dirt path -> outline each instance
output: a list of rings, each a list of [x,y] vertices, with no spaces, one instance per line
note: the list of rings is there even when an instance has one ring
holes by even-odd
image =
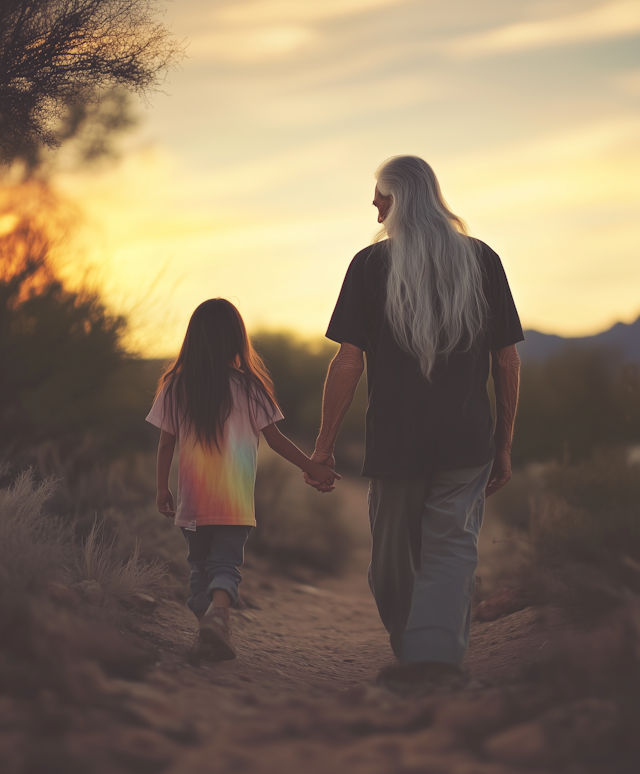
[[[244,577],[241,588],[242,609],[231,611],[234,644],[239,654],[236,661],[217,664],[202,662],[198,671],[183,663],[197,631],[195,619],[183,606],[171,604],[140,623],[139,631],[154,642],[177,669],[197,672],[198,676],[210,684],[236,687],[254,685],[261,690],[318,692],[339,689],[364,682],[373,682],[379,669],[393,660],[386,633],[380,622],[366,580],[369,547],[365,487],[353,483],[345,495],[351,513],[357,546],[348,572],[340,578],[298,579],[275,574],[266,563],[249,558],[243,571]]]
[[[202,679],[214,685],[239,686],[251,684],[270,691],[342,689],[362,683],[374,683],[379,669],[395,661],[366,580],[370,543],[366,507],[366,483],[349,483],[345,494],[356,540],[356,549],[347,573],[339,578],[323,577],[304,582],[274,573],[266,564],[250,559],[245,567],[242,588],[242,609],[232,611],[232,626],[239,657],[236,661],[216,664],[201,663],[198,673]],[[471,676],[483,679],[510,679],[528,662],[534,660],[555,629],[563,629],[558,620],[538,610],[527,609],[494,622],[473,624],[471,643],[465,666]],[[194,617],[182,605],[170,604],[147,619],[140,620],[139,632],[156,644],[177,669],[192,670],[184,662],[197,631]],[[484,535],[481,548],[483,555],[478,573],[491,575],[491,562],[496,550],[492,545],[497,528],[490,526]]]
[[[136,629],[159,649],[161,659],[149,675],[140,696],[130,695],[132,706],[146,708],[148,723],[162,734],[162,743],[147,750],[144,742],[123,752],[142,762],[140,770],[164,770],[168,763],[171,774],[217,772],[337,772],[375,772],[497,774],[521,770],[464,750],[451,725],[435,734],[439,713],[463,703],[467,726],[470,714],[485,734],[522,713],[521,700],[530,709],[543,705],[549,698],[530,687],[520,699],[509,693],[509,681],[538,656],[547,643],[566,629],[562,622],[531,608],[490,623],[474,623],[466,666],[471,678],[458,690],[405,700],[373,685],[379,668],[395,661],[366,583],[369,544],[365,484],[351,484],[346,493],[358,546],[348,572],[341,578],[324,578],[306,582],[274,574],[253,559],[246,568],[242,589],[243,609],[232,611],[232,624],[239,657],[234,662],[189,664],[188,655],[197,631],[194,617],[178,603],[169,603],[151,615],[141,615]],[[486,534],[483,567],[490,574],[492,534]]]

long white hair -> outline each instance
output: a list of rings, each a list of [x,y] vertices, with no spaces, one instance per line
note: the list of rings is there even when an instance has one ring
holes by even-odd
[[[482,329],[486,319],[487,303],[483,293],[482,272],[474,243],[466,234],[466,224],[450,211],[441,193],[438,181],[431,167],[423,160],[414,156],[396,156],[384,162],[376,171],[377,187],[380,195],[393,198],[376,241],[389,236],[390,267],[387,284],[386,313],[398,344],[406,351],[415,355],[425,378],[430,380],[437,357],[450,355],[456,349],[469,350]]]

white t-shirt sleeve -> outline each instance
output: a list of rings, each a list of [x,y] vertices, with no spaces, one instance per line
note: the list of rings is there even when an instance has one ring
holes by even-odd
[[[280,410],[271,405],[266,395],[262,401],[268,407],[268,411],[261,405],[255,397],[252,397],[251,404],[252,418],[254,421],[256,429],[258,433],[265,427],[284,418]]]
[[[159,428],[175,436],[178,436],[178,431],[175,427],[172,407],[170,402],[165,402],[166,386],[164,386],[155,400],[150,412],[147,416],[146,421]]]

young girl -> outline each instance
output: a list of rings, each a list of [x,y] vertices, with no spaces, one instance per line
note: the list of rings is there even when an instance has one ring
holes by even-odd
[[[238,310],[228,300],[217,298],[205,301],[193,312],[179,356],[161,377],[153,406],[146,420],[161,429],[157,463],[157,508],[165,517],[173,517],[185,536],[189,551],[187,560],[191,566],[189,607],[199,620],[199,645],[208,644],[212,660],[235,659],[236,653],[230,640],[228,608],[237,601],[246,539],[255,521],[253,496],[260,431],[272,449],[308,474],[309,478],[330,487],[339,476],[329,467],[313,462],[277,429],[275,422],[283,418],[275,399],[272,382],[260,357],[253,348]],[[167,481],[177,438],[179,446],[179,482],[177,510]]]

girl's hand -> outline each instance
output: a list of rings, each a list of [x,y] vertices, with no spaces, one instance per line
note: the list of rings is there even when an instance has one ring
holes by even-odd
[[[340,475],[336,473],[333,469],[324,464],[313,461],[311,461],[306,472],[305,480],[312,485],[321,486],[323,491],[332,491],[336,488],[333,485],[334,481],[340,479]]]
[[[156,504],[159,512],[169,519],[175,517],[175,510],[173,496],[170,490],[168,489],[158,489],[157,491]]]

